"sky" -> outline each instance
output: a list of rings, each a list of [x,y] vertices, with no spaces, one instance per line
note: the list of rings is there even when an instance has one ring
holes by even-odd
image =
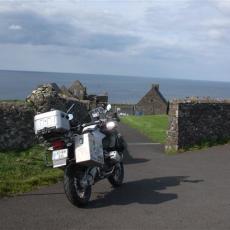
[[[0,69],[63,72],[119,75],[144,76],[159,78],[169,78],[198,79],[216,81],[230,81],[230,0],[122,0],[10,0],[0,0]]]

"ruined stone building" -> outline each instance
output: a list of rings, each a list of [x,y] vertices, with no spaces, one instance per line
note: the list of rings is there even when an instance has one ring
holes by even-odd
[[[68,89],[64,86],[61,87],[62,92],[66,95],[76,98],[82,101],[84,101],[85,104],[88,104],[88,109],[91,109],[102,105],[103,104],[107,104],[108,102],[108,97],[107,93],[104,95],[87,94],[87,90],[85,86],[78,80],[76,80]]]
[[[68,90],[72,95],[80,100],[85,100],[87,95],[86,89],[79,80],[76,80],[70,87]]]

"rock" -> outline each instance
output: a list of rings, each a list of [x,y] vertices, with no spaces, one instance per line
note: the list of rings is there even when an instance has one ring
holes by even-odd
[[[69,109],[72,104],[76,104],[72,112],[74,116],[73,124],[74,123],[75,124],[81,122],[85,122],[89,120],[88,117],[87,105],[76,98],[70,97],[66,94],[63,95],[63,91],[61,90],[56,91],[57,87],[54,86],[56,85],[51,84],[47,84],[40,86],[36,91],[35,89],[31,95],[27,97],[26,101],[34,108],[35,112],[39,112],[40,113],[49,111],[53,109],[56,109],[61,110],[65,112]]]
[[[61,93],[61,90],[56,83],[50,83],[50,84],[54,90],[58,93]]]
[[[65,98],[65,96],[68,97],[73,97],[73,96],[67,88],[63,85],[60,89],[61,89],[61,93]]]
[[[68,90],[73,96],[80,100],[82,100],[86,99],[87,95],[86,87],[83,86],[80,81],[76,80],[78,81],[76,81],[72,84]]]

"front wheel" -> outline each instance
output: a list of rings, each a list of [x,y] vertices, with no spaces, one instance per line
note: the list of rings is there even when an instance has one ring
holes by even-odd
[[[90,198],[91,194],[91,186],[82,187],[80,183],[80,181],[84,173],[76,170],[76,165],[72,164],[70,164],[65,168],[64,177],[64,190],[67,197],[70,202],[74,205],[80,207],[85,206],[88,202]]]
[[[112,175],[108,177],[108,181],[110,182],[113,187],[118,187],[122,185],[124,177],[124,167],[122,162],[117,163],[114,167],[115,167]]]

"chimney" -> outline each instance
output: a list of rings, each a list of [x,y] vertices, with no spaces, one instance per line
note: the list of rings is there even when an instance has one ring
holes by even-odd
[[[158,91],[159,91],[159,84],[152,84],[152,89],[154,89]]]

